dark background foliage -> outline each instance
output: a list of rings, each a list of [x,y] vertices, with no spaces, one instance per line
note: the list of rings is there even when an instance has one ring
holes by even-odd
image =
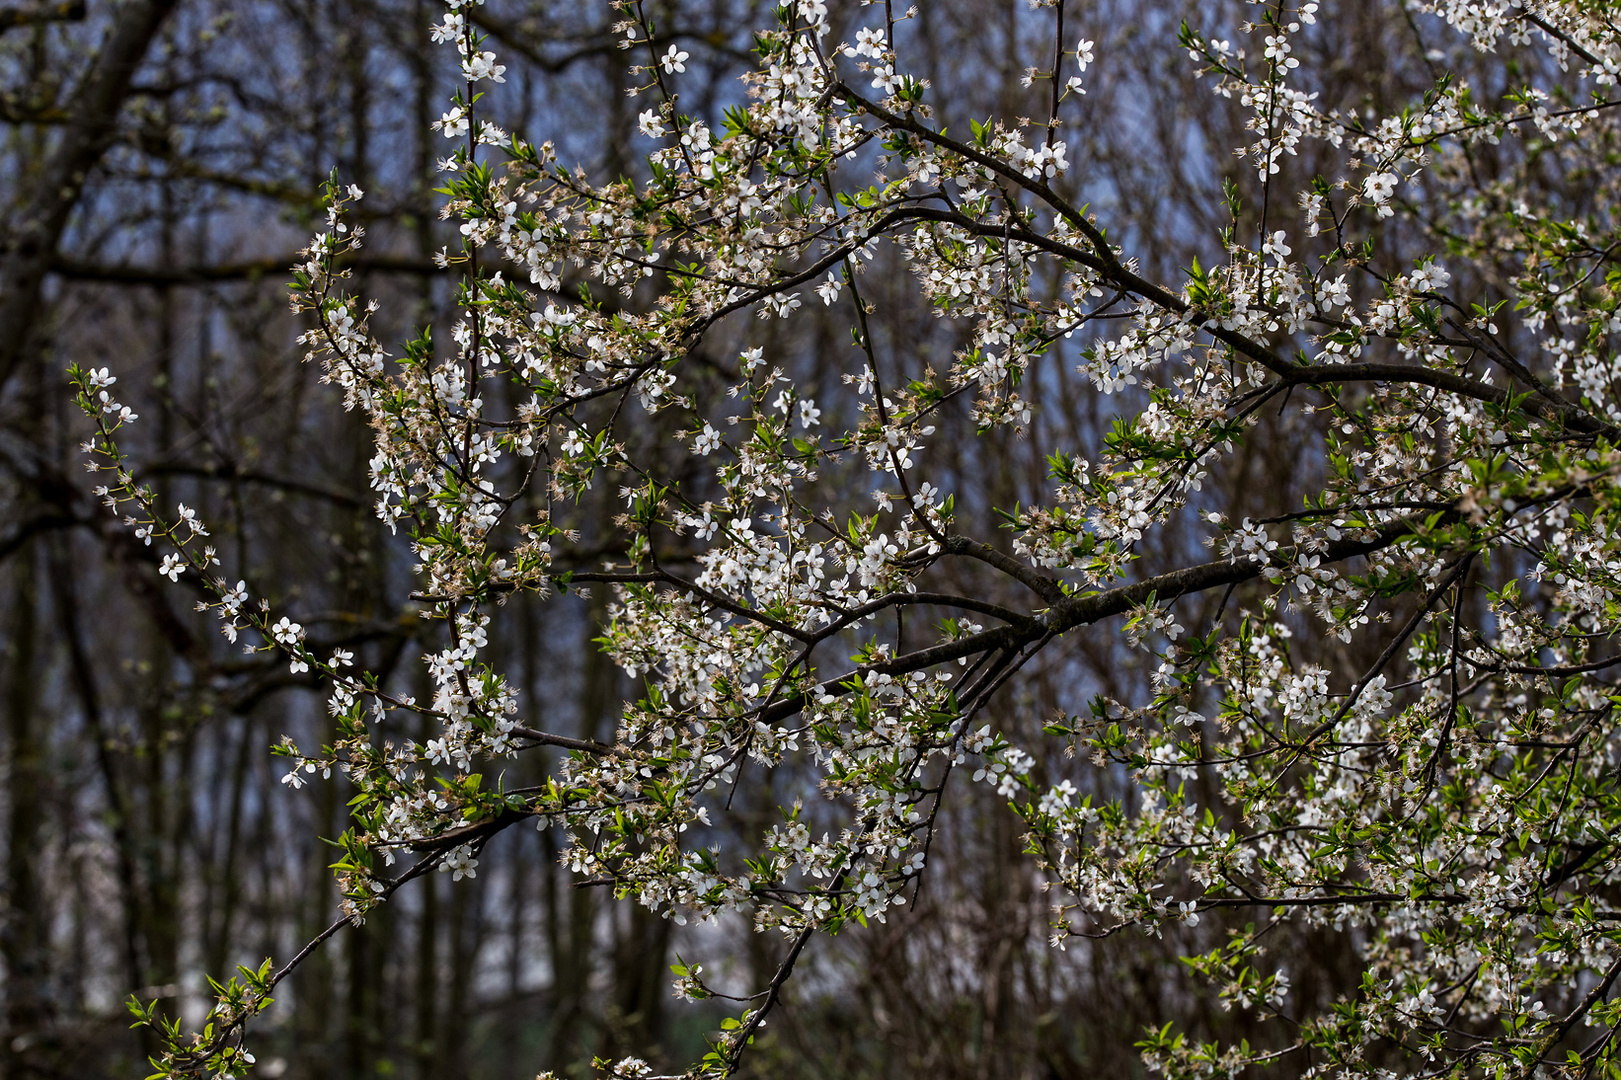
[[[248,577],[327,645],[351,647],[371,669],[419,682],[429,632],[410,606],[410,555],[371,516],[368,434],[300,360],[282,281],[318,218],[317,187],[330,171],[364,188],[369,243],[352,267],[385,342],[445,320],[452,286],[430,256],[449,239],[437,213],[434,120],[450,90],[449,56],[427,42],[432,0],[91,0],[0,13],[0,901],[0,1069],[11,1078],[143,1076],[143,1048],[121,1004],[131,991],[194,1022],[208,1005],[206,974],[292,952],[335,913],[323,837],[343,830],[345,791],[336,783],[285,791],[267,747],[285,732],[317,746],[328,723],[319,693],[275,658],[236,652],[189,609],[196,597],[158,578],[155,555],[96,504],[76,449],[83,435],[63,378],[67,365],[111,366],[141,417],[129,447],[163,502],[200,506],[230,578]],[[682,927],[575,882],[557,859],[561,836],[517,829],[486,850],[474,881],[429,878],[332,943],[288,982],[256,1038],[263,1076],[528,1077],[544,1066],[583,1076],[594,1053],[683,1061],[702,1045],[713,1014],[670,998],[668,966],[679,951],[702,957],[721,985],[752,988],[770,976],[783,944],[739,926]],[[1145,1026],[1173,1019],[1203,1035],[1246,1036],[1252,1018],[1220,1009],[1174,959],[1194,941],[1134,937],[1047,947],[1047,896],[1023,859],[1018,821],[984,789],[959,791],[917,902],[887,922],[818,943],[748,1066],[760,1076],[1092,1077],[1141,1073],[1132,1043]],[[1203,90],[1174,37],[1181,18],[1237,39],[1240,4],[1094,0],[1069,4],[1067,34],[1098,41],[1088,94],[1076,103],[1067,184],[1162,281],[1220,243],[1224,181],[1256,183],[1229,149],[1245,141],[1237,109]],[[599,178],[639,174],[644,147],[606,3],[491,0],[474,17],[510,69],[491,108]],[[1045,116],[1047,84],[1024,85],[1025,69],[1052,63],[1052,16],[1019,0],[926,0],[898,38],[903,63],[928,79],[940,122],[966,131],[970,116]],[[636,691],[594,648],[606,596],[511,603],[491,633],[527,699],[543,703],[551,731],[608,738],[621,698]],[[1073,373],[1073,354],[1056,349],[1036,375],[1037,421],[1023,439],[997,434],[928,464],[968,521],[1038,496],[1055,445],[1094,446],[1116,410]],[[1309,39],[1327,105],[1385,111],[1431,86],[1439,40],[1396,2],[1342,5]],[[682,107],[712,115],[738,96],[752,27],[772,18],[757,0],[652,2],[659,35],[692,52]],[[1148,676],[1109,632],[1056,648],[994,718],[1036,740],[1043,721],[1101,689],[1123,695]],[[1231,517],[1287,511],[1312,489],[1314,465],[1286,452],[1295,410],[1211,483]],[[948,363],[955,342],[903,274],[870,278],[884,349],[913,371]],[[1300,996],[1321,1000],[1356,985],[1355,942],[1327,936],[1278,942]],[[839,387],[818,384],[818,360],[848,336],[810,311],[775,348],[836,415]],[[753,777],[738,821],[762,823],[808,788],[805,776]],[[612,490],[571,510],[591,557],[614,555]],[[1144,546],[1146,568],[1201,556],[1173,531]],[[1087,768],[1055,752],[1038,767],[1054,776]],[[1308,147],[1285,164],[1294,181],[1315,172]],[[1581,185],[1563,173],[1541,181],[1551,198]],[[537,755],[513,765],[515,783],[545,771]],[[1301,641],[1299,649],[1338,663],[1335,644]],[[1084,781],[1098,789],[1121,780],[1096,769]]]

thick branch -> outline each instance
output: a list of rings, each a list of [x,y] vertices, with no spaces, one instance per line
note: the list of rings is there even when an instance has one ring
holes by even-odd
[[[85,0],[56,0],[56,2],[39,2],[0,7],[0,34],[11,28],[54,22],[81,21],[86,17],[87,9]]]
[[[953,641],[869,664],[822,684],[823,691],[838,694],[845,692],[841,684],[869,672],[901,675],[998,649],[1018,650],[1045,636],[1050,637],[1127,612],[1146,603],[1151,596],[1157,604],[1213,588],[1238,584],[1258,578],[1274,564],[1254,556],[1227,561],[1211,562],[1161,574],[1136,583],[1086,595],[1067,596],[1055,604],[1042,616],[995,628]],[[1377,552],[1415,534],[1413,522],[1403,521],[1383,528],[1372,539],[1333,541],[1319,555],[1323,563],[1337,562]],[[760,711],[764,722],[778,722],[801,711],[806,701],[805,695],[793,695]]]
[[[1093,250],[1087,251],[1036,233],[1015,215],[1007,227],[979,222],[953,211],[908,206],[898,217],[944,221],[980,236],[998,239],[1012,238],[1096,271],[1113,285],[1176,314],[1195,318],[1210,336],[1290,382],[1312,383],[1374,379],[1419,383],[1480,400],[1502,403],[1509,397],[1506,389],[1456,375],[1417,366],[1389,364],[1302,366],[1283,359],[1272,348],[1210,322],[1182,296],[1135,273],[1120,260],[1102,232],[1040,179],[1029,178],[997,157],[935,131],[909,115],[890,112],[842,86],[835,92],[849,103],[869,113],[888,126],[905,131],[986,168],[1041,199],[1086,237]],[[1554,395],[1538,394],[1525,407],[1539,417],[1586,433],[1621,434],[1621,430]],[[1333,368],[1346,375],[1340,380],[1304,375]],[[1493,357],[1502,362],[1501,350],[1493,350]],[[1529,384],[1534,391],[1542,389],[1533,379]],[[1389,374],[1371,374],[1377,368]]]
[[[63,257],[52,260],[48,271],[69,280],[139,286],[183,286],[254,280],[287,275],[289,268],[301,261],[297,255],[289,255],[238,262],[177,267],[109,265]],[[435,276],[449,272],[431,260],[405,256],[368,254],[338,260],[339,267],[358,271],[423,276]]]
[[[0,388],[6,384],[28,347],[41,313],[41,284],[51,265],[71,213],[79,201],[86,179],[115,139],[118,117],[128,96],[134,74],[178,0],[133,0],[117,7],[111,32],[74,99],[70,122],[63,126],[59,142],[36,176],[29,180],[31,195],[19,208],[15,227],[0,239],[0,360]]]

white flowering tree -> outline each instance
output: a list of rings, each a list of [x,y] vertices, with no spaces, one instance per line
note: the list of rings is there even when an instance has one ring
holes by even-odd
[[[1032,865],[1053,897],[1052,946],[1126,932],[1178,934],[1213,997],[1276,1019],[1271,1043],[1201,1041],[1168,1022],[1140,1042],[1149,1068],[1165,1076],[1235,1075],[1256,1064],[1329,1075],[1598,1076],[1616,1072],[1621,952],[1617,690],[1621,437],[1617,92],[1621,23],[1594,0],[1414,0],[1405,7],[1443,33],[1432,90],[1385,116],[1320,107],[1318,2],[1257,2],[1242,26],[1181,29],[1189,64],[1249,118],[1227,226],[1183,275],[1158,280],[1067,185],[1074,103],[1109,56],[1064,26],[1064,0],[1046,0],[1032,17],[1050,20],[1047,115],[943,128],[905,62],[905,14],[884,5],[784,4],[755,37],[759,61],[722,117],[689,116],[679,95],[689,54],[626,0],[617,32],[640,87],[646,178],[598,183],[480,112],[505,70],[454,0],[433,37],[458,52],[466,82],[443,117],[446,214],[461,223],[459,317],[450,342],[378,343],[340,265],[363,240],[348,211],[363,193],[333,180],[328,218],[293,283],[310,355],[374,431],[377,516],[410,538],[420,580],[414,597],[444,628],[425,701],[309,648],[301,625],[222,573],[203,521],[135,484],[116,439],[133,417],[106,369],[75,371],[105,497],[161,555],[165,575],[201,577],[226,636],[326,679],[339,736],[328,746],[280,745],[290,787],[341,776],[354,787],[354,827],[340,839],[343,915],[300,955],[225,982],[206,1028],[189,1036],[137,1003],[139,1018],[166,1031],[161,1076],[240,1075],[252,1063],[243,1035],[279,980],[319,943],[431,870],[471,876],[489,839],[523,822],[567,829],[574,871],[676,921],[742,919],[785,942],[774,978],[742,994],[695,1075],[733,1074],[814,937],[895,913],[925,881],[940,810],[963,785],[990,784],[1023,820]],[[512,596],[592,586],[614,595],[603,647],[642,688],[607,743],[564,736],[487,661],[492,608]],[[1044,404],[1035,362],[1056,355],[1113,403],[1114,429],[1053,453],[1045,496],[988,524],[965,514],[930,462],[940,446],[1027,425]],[[1150,659],[1142,685],[1051,721],[1040,744],[997,727],[995,705],[1034,658],[1101,631]],[[1335,999],[1295,1000],[1267,942],[1302,929],[1340,935],[1357,951],[1363,979]],[[1223,501],[1232,458],[1251,449],[1295,460],[1321,490],[1267,520],[1232,519]],[[953,356],[931,359],[875,332],[874,274],[900,272],[960,334]],[[627,557],[581,566],[561,510],[598,483],[619,490]],[[811,779],[765,830],[721,827],[750,770],[788,766]],[[818,309],[849,324],[849,347],[813,355],[819,400],[776,330]],[[500,763],[543,746],[562,754],[544,785],[504,788]],[[1202,540],[1206,561],[1141,572],[1154,533]],[[1587,199],[1526,201],[1535,175],[1580,172]],[[681,963],[677,994],[722,998],[699,963]],[[957,591],[964,564],[1020,590]],[[1320,173],[1288,184],[1290,159],[1309,147]],[[1293,443],[1253,447],[1287,411]],[[1446,50],[1499,57],[1454,72]],[[600,1066],[620,1077],[651,1072],[629,1058]],[[1220,598],[1199,625],[1185,612],[1199,596]],[[1126,776],[1118,798],[1087,777]]]

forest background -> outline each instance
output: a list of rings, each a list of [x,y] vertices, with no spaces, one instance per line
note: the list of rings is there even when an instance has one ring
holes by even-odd
[[[351,265],[359,293],[388,300],[372,330],[384,341],[404,339],[412,324],[448,326],[453,281],[432,259],[455,229],[439,220],[433,123],[452,84],[453,59],[429,43],[433,0],[91,0],[0,9],[0,874],[0,1074],[16,1078],[140,1076],[148,1052],[122,1004],[131,991],[195,1022],[210,1001],[203,975],[293,950],[331,920],[337,904],[322,843],[345,827],[341,784],[287,791],[267,747],[286,733],[309,745],[329,738],[319,692],[274,656],[233,653],[156,573],[157,554],[98,506],[77,449],[85,431],[64,375],[70,364],[117,367],[123,396],[144,418],[129,447],[162,502],[200,505],[232,558],[305,612],[312,637],[360,653],[370,670],[425,678],[406,552],[375,523],[365,469],[372,445],[294,343],[304,324],[287,310],[286,273],[321,216],[319,186],[331,170],[368,193],[359,211],[372,239]],[[471,881],[433,874],[309,961],[284,985],[255,1045],[264,1077],[530,1077],[540,1061],[584,1075],[593,1054],[692,1058],[715,1016],[671,999],[669,970],[688,939],[731,957],[739,983],[769,980],[776,943],[738,927],[685,928],[576,882],[557,857],[562,836],[523,828],[492,842]],[[1022,825],[991,789],[974,789],[953,805],[929,884],[909,912],[819,945],[745,1068],[759,1076],[1129,1076],[1142,1070],[1133,1041],[1154,1018],[1172,1014],[1201,1035],[1242,1038],[1246,1020],[1193,991],[1176,960],[1177,941],[1131,935],[1057,952],[1047,947],[1048,900],[1022,858]],[[1188,265],[1226,219],[1225,183],[1253,194],[1254,172],[1223,149],[1243,143],[1241,113],[1202,91],[1175,33],[1183,16],[1216,28],[1243,18],[1239,4],[1096,0],[1072,11],[1072,26],[1110,59],[1091,75],[1062,189],[1084,191],[1163,278]],[[499,115],[601,180],[646,170],[607,4],[491,0],[472,15],[508,67]],[[969,116],[1044,115],[1049,88],[1026,77],[1052,32],[1021,0],[926,0],[905,32],[910,69],[929,79],[941,124],[966,130]],[[512,602],[497,636],[524,695],[548,702],[556,732],[606,738],[631,687],[596,648],[606,596]],[[1306,46],[1337,86],[1333,107],[1385,113],[1434,84],[1434,41],[1400,2],[1343,5]],[[1024,437],[995,433],[946,471],[974,477],[969,514],[1016,504],[1042,483],[1051,433],[1103,432],[1114,409],[1077,385],[1059,350],[1040,380],[1039,416]],[[664,41],[690,52],[686,107],[703,116],[737,99],[753,27],[770,20],[770,6],[747,0],[648,3]],[[992,710],[999,725],[1033,730],[1079,685],[1114,694],[1141,672],[1142,658],[1108,635],[1077,641]],[[1227,473],[1231,517],[1296,504],[1310,486],[1279,432]],[[1296,984],[1355,982],[1355,956],[1305,936]],[[594,557],[612,556],[619,542],[606,489],[569,511]],[[926,341],[931,313],[911,282],[874,276],[884,309]],[[795,328],[801,354],[814,358],[819,332],[810,313]],[[1173,535],[1147,545],[1144,567],[1175,560]],[[512,764],[514,783],[544,776],[544,755]],[[1310,160],[1285,159],[1285,170],[1308,177]]]

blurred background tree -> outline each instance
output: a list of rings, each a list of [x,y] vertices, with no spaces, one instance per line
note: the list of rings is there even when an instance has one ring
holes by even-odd
[[[282,791],[266,748],[284,732],[318,745],[328,722],[318,694],[271,656],[242,657],[159,585],[154,555],[91,498],[64,373],[70,363],[116,366],[143,421],[130,448],[164,501],[200,505],[231,565],[260,581],[284,583],[316,641],[355,650],[374,672],[420,672],[418,625],[405,596],[411,557],[376,526],[365,476],[370,443],[298,355],[282,282],[318,215],[317,188],[330,169],[366,189],[367,254],[353,265],[361,291],[421,324],[445,326],[452,285],[431,257],[447,240],[436,209],[433,132],[451,76],[426,31],[440,11],[430,0],[93,0],[0,8],[0,815],[5,863],[0,891],[0,1067],[8,1077],[142,1076],[144,1051],[120,1003],[131,990],[195,1021],[207,1006],[203,973],[290,952],[333,917],[328,849],[304,839],[344,829],[341,788]],[[258,1041],[263,1076],[530,1077],[541,1059],[585,1073],[591,1057],[663,1046],[671,1061],[688,1061],[706,1033],[707,1013],[671,1002],[668,971],[685,933],[725,937],[739,980],[762,984],[774,967],[760,938],[739,926],[688,930],[576,884],[556,858],[560,836],[517,829],[486,850],[474,881],[431,875],[296,973]],[[1166,940],[1123,937],[1055,953],[1046,946],[1047,909],[1014,816],[986,789],[956,803],[921,899],[902,918],[819,945],[747,1068],[762,1076],[1076,1077],[1141,1073],[1132,1042],[1153,1017],[1172,1013],[1195,1033],[1242,1037],[1246,1020],[1197,995]],[[1177,23],[1195,7],[1207,32],[1245,16],[1229,0],[1095,0],[1070,18],[1107,59],[1089,85],[1065,189],[1085,192],[1161,278],[1188,264],[1225,218],[1223,185],[1256,182],[1223,148],[1240,143],[1241,113],[1214,108],[1176,42]],[[509,68],[502,118],[603,179],[644,169],[607,5],[491,0],[475,16]],[[1018,0],[926,0],[900,43],[949,127],[983,114],[1044,115],[1045,84],[1029,85],[1025,70],[1050,62],[1051,29]],[[515,600],[500,634],[525,693],[550,702],[553,731],[605,737],[630,686],[594,646],[606,602],[572,596],[545,607]],[[963,447],[955,472],[977,477],[963,515],[986,520],[1040,488],[1054,432],[1094,444],[1113,414],[1073,373],[1073,355],[1056,348],[1034,376],[1042,408],[1029,435]],[[1317,34],[1343,109],[1383,110],[1434,83],[1437,45],[1399,0],[1342,6]],[[648,7],[706,80],[685,103],[713,114],[737,97],[752,28],[771,15],[759,0],[663,0]],[[1054,649],[1022,695],[997,704],[999,724],[1032,734],[1058,708],[1130,680],[1134,655],[1099,637]],[[1314,484],[1311,464],[1255,454],[1220,474],[1232,518],[1291,510]],[[871,276],[889,340],[943,362],[956,345],[907,278]],[[1327,994],[1355,981],[1356,957],[1297,940],[1297,995]],[[586,501],[571,511],[598,555],[615,552],[610,507]],[[1144,573],[1186,557],[1185,539],[1168,534],[1144,549]],[[814,383],[823,338],[796,330],[797,377]],[[1537,182],[1553,197],[1582,198],[1582,178],[1554,170]],[[516,783],[545,773],[541,754],[514,764]],[[1284,161],[1296,177],[1314,172],[1306,157]],[[1287,430],[1249,445],[1286,446]]]

